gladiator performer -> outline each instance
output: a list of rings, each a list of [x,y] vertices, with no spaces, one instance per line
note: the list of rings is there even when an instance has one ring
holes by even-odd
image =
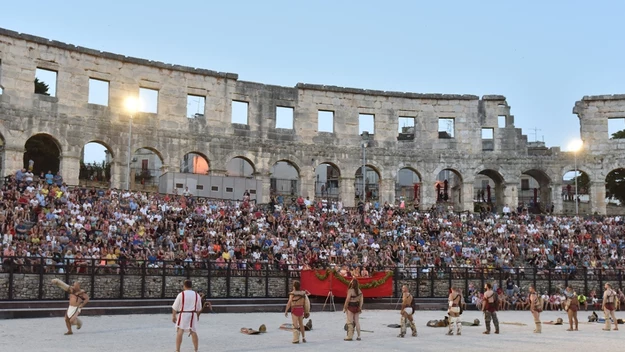
[[[310,305],[306,292],[301,290],[300,281],[293,281],[293,291],[290,292],[289,296],[289,300],[286,306],[285,313],[286,317],[290,308],[293,326],[293,339],[292,343],[296,344],[300,342],[299,338],[301,333],[303,343],[307,342],[305,338],[305,327],[303,321],[306,314],[306,319],[309,315]]]
[[[67,292],[69,293],[69,306],[67,312],[65,316],[65,322],[68,330],[64,335],[72,335],[72,325],[76,325],[77,329],[80,330],[82,326],[82,322],[78,317],[80,314],[83,307],[89,302],[89,298],[85,291],[80,289],[80,284],[76,282],[71,286],[70,286]]]
[[[412,336],[415,337],[417,336],[417,329],[413,319],[414,311],[414,303],[413,296],[409,292],[408,287],[404,285],[402,288],[402,304],[400,313],[401,315],[400,325],[401,331],[398,337],[404,338],[407,330],[406,323],[408,322],[412,331]]]
[[[580,304],[576,293],[571,286],[568,286],[564,293],[566,297],[565,306],[568,315],[570,328],[566,331],[578,331],[578,320],[577,313],[580,307]]]
[[[179,352],[182,341],[183,335],[185,332],[189,332],[196,352],[198,351],[198,344],[199,344],[197,332],[198,316],[202,309],[202,300],[199,294],[192,290],[192,284],[191,280],[185,280],[183,284],[183,291],[178,294],[176,299],[172,306],[172,320],[174,324],[176,324],[177,333],[176,338],[176,352]]]
[[[614,331],[618,330],[618,324],[617,320],[615,316],[615,303],[617,298],[617,294],[612,288],[612,287],[608,282],[604,286],[605,290],[603,295],[602,306],[602,310],[604,311],[605,319],[605,327],[602,329],[605,331],[610,331],[610,317],[615,324]]]
[[[531,284],[529,287],[529,293],[530,311],[534,319],[535,324],[535,328],[534,333],[542,333],[542,323],[540,319],[540,313],[542,312],[543,306],[539,296],[534,287]]]
[[[343,311],[347,313],[346,320],[347,318],[347,337],[343,340],[348,341],[352,341],[353,339],[354,328],[356,329],[357,335],[356,341],[361,341],[361,333],[359,321],[359,317],[361,312],[364,301],[364,297],[361,290],[359,288],[359,282],[354,278],[349,285]]]
[[[485,319],[486,331],[483,332],[483,334],[490,334],[490,324],[492,319],[495,329],[495,334],[499,334],[499,323],[496,311],[497,311],[497,306],[496,297],[497,293],[492,290],[492,284],[486,283],[485,285],[484,302],[482,309],[485,315]]]
[[[453,336],[454,332],[455,327],[457,337],[461,335],[462,325],[460,314],[461,314],[461,306],[463,299],[462,295],[456,287],[452,287],[451,292],[448,298],[449,302],[448,314],[449,316],[449,329],[447,335]]]

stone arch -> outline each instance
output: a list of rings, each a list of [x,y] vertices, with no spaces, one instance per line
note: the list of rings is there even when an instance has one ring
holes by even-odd
[[[320,162],[315,168],[315,198],[325,198],[338,199],[340,195],[340,184],[341,172],[339,167],[335,163],[329,162]]]
[[[79,175],[79,182],[91,186],[109,186],[116,167],[114,160],[115,154],[109,144],[101,140],[93,139],[94,140],[89,140],[82,146],[81,151]],[[89,152],[87,146],[91,144],[97,144],[104,148],[104,155],[101,160],[86,160],[90,157],[86,154],[94,151],[90,150]]]
[[[458,205],[458,209],[462,209],[463,195],[462,196],[464,178],[462,174],[456,169],[448,167],[439,167],[437,170],[435,183],[430,186],[435,188],[435,195],[437,203],[449,203],[452,205]]]
[[[253,175],[256,176],[260,170],[261,166],[258,165],[256,156],[252,153],[248,151],[234,151],[227,154],[218,160],[212,161],[214,160],[210,159],[213,172],[218,172],[218,170],[222,170],[226,173],[230,174],[228,170],[228,166],[232,161],[234,159],[240,159],[248,163],[252,166],[253,171]],[[212,156],[209,152],[208,157]]]
[[[180,173],[186,173],[208,175],[210,172],[211,163],[209,158],[203,153],[195,151],[192,151],[185,154],[181,160],[180,169]]]
[[[416,205],[420,204],[421,199],[422,183],[423,179],[420,173],[415,168],[407,166],[399,168],[395,177],[395,196],[396,200],[403,200]]]
[[[499,171],[492,168],[486,168],[477,172],[474,183],[473,197],[475,204],[474,208],[476,211],[478,206],[480,211],[484,208],[494,210],[501,210],[504,205],[504,190],[505,180],[503,176]]]
[[[160,177],[164,172],[164,166],[165,159],[160,151],[153,147],[140,147],[135,149],[132,155],[130,173],[131,189],[149,189],[153,190],[158,187]]]
[[[254,163],[248,158],[240,155],[234,154],[235,156],[230,159],[225,163],[226,171],[226,176],[243,177],[252,177],[257,174],[256,167]]]
[[[24,145],[23,167],[30,170],[32,163],[32,170],[35,175],[38,175],[43,172],[51,171],[52,173],[56,173],[60,171],[60,163],[62,155],[62,144],[53,136],[46,133],[37,133],[28,138]]]
[[[2,176],[6,173],[4,171],[5,163],[5,157],[6,141],[4,135],[0,129],[0,176]],[[0,126],[2,125],[1,123]]]
[[[296,169],[300,176],[304,176],[304,175],[309,173],[311,171],[306,166],[311,164],[304,164],[300,159],[295,156],[291,154],[286,155],[282,154],[277,154],[279,155],[271,156],[267,165],[267,169],[271,170],[275,164],[282,161],[287,162],[293,166]]]
[[[609,208],[608,213],[609,215],[616,214],[621,214],[625,213],[625,167],[616,167],[608,172],[605,179],[606,195],[606,201]]]
[[[295,197],[300,195],[301,183],[300,177],[301,173],[300,169],[297,164],[290,160],[286,159],[280,159],[271,165],[270,174],[270,193],[273,195],[279,195]]]
[[[584,169],[574,165],[565,165],[560,172],[560,182],[563,184],[559,192],[562,198],[563,204],[563,213],[576,214],[583,213],[587,214],[591,213],[591,186],[592,178],[591,174]]]
[[[552,203],[551,189],[553,181],[545,170],[534,168],[521,172],[521,183],[518,194],[519,203],[527,208],[530,212],[537,213],[546,211],[548,206]],[[529,177],[523,177],[524,175]]]
[[[379,199],[380,195],[381,170],[377,167],[370,164],[365,165],[364,192],[365,195],[364,200],[375,200]],[[356,169],[355,174],[355,181],[354,185],[355,193],[355,198],[362,201],[363,188],[363,184],[362,165]]]

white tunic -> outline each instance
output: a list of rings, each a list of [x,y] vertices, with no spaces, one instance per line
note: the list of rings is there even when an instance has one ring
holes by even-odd
[[[182,329],[186,331],[196,331],[198,317],[197,312],[202,311],[201,296],[192,290],[186,290],[180,293],[179,293],[172,307],[172,309],[178,312],[178,315],[176,324],[176,328]]]

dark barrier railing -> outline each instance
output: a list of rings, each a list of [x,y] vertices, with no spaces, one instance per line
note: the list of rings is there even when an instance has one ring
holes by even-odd
[[[67,295],[50,283],[52,279],[58,278],[67,283],[79,282],[93,299],[121,299],[174,298],[180,290],[184,279],[191,279],[194,283],[194,288],[214,298],[286,298],[294,280],[299,279],[299,271],[284,264],[272,264],[264,262],[242,263],[211,261],[189,261],[84,259],[25,257],[3,258],[0,276],[0,301],[25,300],[49,300],[64,299]],[[472,292],[482,292],[485,283],[489,282],[505,291],[508,278],[517,286],[513,290],[527,292],[528,285],[534,285],[539,292],[552,294],[571,284],[576,291],[588,295],[593,291],[602,294],[604,283],[609,282],[615,287],[623,288],[623,271],[615,269],[590,269],[582,268],[571,271],[557,269],[517,268],[510,270],[448,267],[444,268],[422,267],[396,267],[391,269],[380,267],[378,271],[393,270],[393,297],[398,297],[401,292],[401,286],[406,285],[417,298],[446,298],[450,287],[454,286],[462,290],[468,302]]]

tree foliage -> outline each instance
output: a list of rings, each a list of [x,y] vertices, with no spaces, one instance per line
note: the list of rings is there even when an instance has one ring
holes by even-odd
[[[625,169],[621,168],[612,171],[607,175],[606,180],[606,197],[611,199],[615,199],[620,200],[621,204],[625,204]]]
[[[582,172],[577,177],[577,184],[578,190],[588,190],[590,185],[590,181],[588,176],[586,173]],[[572,182],[571,185],[574,186],[575,184],[575,180],[576,178],[574,177],[571,182]]]
[[[41,81],[37,78],[36,77],[34,81],[35,87],[35,93],[38,94],[45,95],[49,96],[50,95],[48,91],[49,91],[49,85],[42,81]]]
[[[618,131],[614,133],[613,132],[611,139],[625,139],[625,129],[623,130]]]

